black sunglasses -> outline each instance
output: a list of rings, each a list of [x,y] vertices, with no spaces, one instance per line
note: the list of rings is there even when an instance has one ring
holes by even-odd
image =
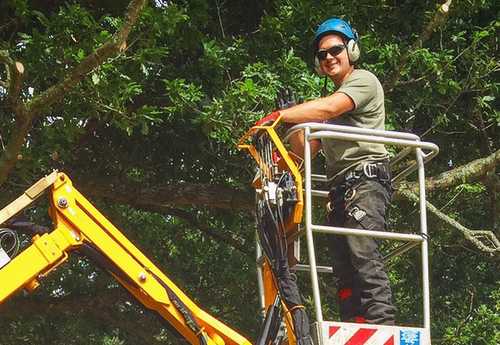
[[[316,53],[317,58],[321,61],[326,59],[327,58],[327,54],[329,54],[333,57],[337,56],[338,55],[345,49],[345,45],[344,44],[340,44],[338,45],[334,45],[331,47],[327,49],[318,50]]]

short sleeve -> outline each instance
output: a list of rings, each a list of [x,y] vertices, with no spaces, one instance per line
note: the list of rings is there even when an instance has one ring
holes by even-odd
[[[376,95],[377,85],[377,81],[376,77],[372,73],[361,73],[366,71],[355,70],[352,74],[340,87],[337,91],[345,94],[350,97],[353,101],[356,109],[362,108],[366,106]]]

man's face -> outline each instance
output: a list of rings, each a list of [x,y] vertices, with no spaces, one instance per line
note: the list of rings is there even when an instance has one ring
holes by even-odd
[[[343,49],[339,54],[334,56],[330,53],[326,53],[325,58],[320,60],[320,67],[323,72],[334,80],[342,81],[351,68],[348,57],[347,53],[347,49]],[[344,46],[344,42],[341,36],[336,34],[328,34],[320,39],[318,46],[318,51],[325,51],[335,46],[339,47]]]

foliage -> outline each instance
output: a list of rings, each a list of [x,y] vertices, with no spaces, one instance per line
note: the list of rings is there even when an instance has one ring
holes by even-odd
[[[274,109],[276,91],[290,86],[303,101],[320,96],[324,82],[312,69],[311,41],[316,24],[332,15],[345,15],[361,34],[362,57],[360,66],[374,72],[384,84],[398,68],[400,75],[394,87],[386,88],[387,128],[414,132],[439,145],[442,151],[427,171],[431,176],[492,153],[499,148],[498,9],[494,0],[453,1],[448,18],[424,43],[413,46],[436,11],[436,1],[301,1],[295,0],[237,1],[151,1],[141,14],[123,53],[105,61],[65,94],[64,100],[48,109],[33,124],[14,171],[2,188],[2,206],[41,176],[56,168],[67,171],[76,183],[112,186],[113,193],[94,200],[100,209],[202,306],[253,339],[257,333],[259,318],[253,258],[210,236],[188,219],[133,205],[133,197],[124,201],[116,197],[121,189],[130,194],[171,184],[196,183],[202,185],[217,184],[244,189],[253,176],[253,162],[234,147],[240,135],[259,118]],[[162,344],[179,343],[172,333],[120,291],[112,279],[85,260],[77,258],[49,278],[33,296],[16,296],[6,306],[18,305],[17,313],[0,315],[0,344]],[[28,101],[62,79],[69,71],[119,30],[128,1],[50,1],[7,0],[0,3],[0,47],[26,67],[21,96]],[[470,243],[438,220],[430,218],[434,344],[498,344],[500,334],[500,304],[498,260],[478,252]],[[468,182],[431,194],[431,201],[449,215],[473,229],[498,229],[498,198],[485,180]],[[421,323],[418,252],[393,259],[391,274],[401,323],[417,325]],[[254,228],[252,214],[217,209],[206,207],[178,206],[221,236],[239,241],[252,252]],[[392,229],[418,229],[414,204],[401,201],[391,212]],[[15,125],[14,116],[8,108],[7,89],[0,87],[0,143],[3,149]],[[328,317],[336,317],[333,283],[328,276],[321,279]],[[308,306],[312,304],[306,275],[300,276]],[[326,247],[319,249],[322,258],[328,258]],[[0,69],[0,80],[6,80],[6,70]],[[39,209],[31,216],[44,220]]]

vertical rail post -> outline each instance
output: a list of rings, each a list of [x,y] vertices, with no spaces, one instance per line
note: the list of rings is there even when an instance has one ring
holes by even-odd
[[[311,192],[312,188],[311,171],[311,149],[309,139],[310,131],[310,127],[306,127],[304,130],[304,156],[305,178],[305,220],[306,234],[311,280],[316,319],[317,322],[323,322],[323,318],[321,304],[317,270],[313,237],[312,222],[312,196]]]
[[[422,273],[423,303],[424,328],[430,333],[430,297],[429,274],[428,245],[427,226],[426,205],[425,182],[425,176],[423,156],[422,150],[420,148],[416,148],[416,152],[418,168],[419,195],[420,217],[420,231],[424,238],[421,245]]]

